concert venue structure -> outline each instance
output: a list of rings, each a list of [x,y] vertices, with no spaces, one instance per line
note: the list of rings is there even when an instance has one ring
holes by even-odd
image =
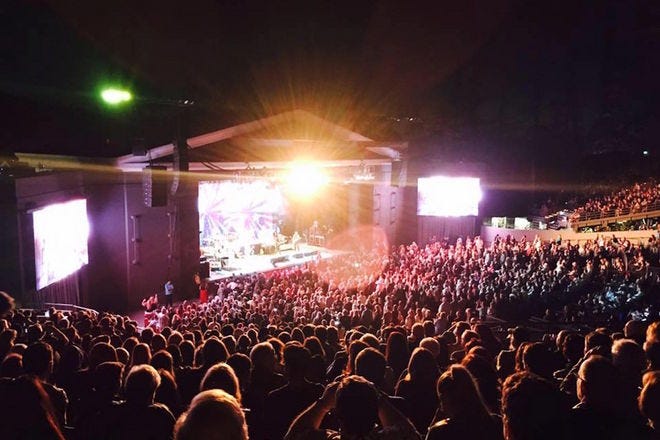
[[[333,255],[356,238],[350,236],[352,230],[365,240],[363,225],[368,225],[389,243],[416,240],[415,229],[401,223],[404,218],[415,218],[416,193],[413,176],[407,176],[406,144],[376,141],[303,111],[297,110],[226,128],[110,161],[45,155],[17,154],[13,175],[3,181],[4,207],[12,215],[4,217],[4,226],[12,238],[5,248],[3,279],[9,280],[5,287],[27,303],[60,302],[114,310],[135,310],[143,297],[160,291],[165,280],[172,279],[181,298],[192,296],[194,272],[215,280],[232,274],[269,270]],[[64,241],[78,245],[64,246]]]
[[[489,183],[488,169],[478,164],[441,164],[410,159],[406,142],[377,141],[299,109],[215,131],[117,158],[105,160],[19,153],[5,161],[2,181],[3,229],[8,240],[2,245],[2,277],[5,287],[25,304],[64,303],[118,311],[137,311],[143,298],[161,292],[167,279],[174,283],[178,299],[194,298],[197,288],[193,281],[195,273],[212,281],[239,274],[270,271],[332,256],[364,246],[386,246],[416,242],[422,244],[437,239],[480,235],[488,243],[498,235],[554,240],[559,233],[553,230],[509,229],[495,226],[496,217],[477,230],[481,221],[480,202]],[[559,235],[575,242],[597,239],[598,233],[576,233],[568,229]],[[632,240],[646,240],[654,231],[629,231]]]
[[[480,192],[478,179],[458,180],[457,187],[429,178],[436,170],[410,165],[405,159],[407,143],[376,141],[299,109],[246,123],[110,160],[98,160],[46,155],[17,154],[13,175],[4,181],[5,207],[12,215],[6,217],[4,226],[14,239],[4,247],[3,279],[9,280],[6,286],[26,303],[62,302],[113,310],[136,310],[144,297],[160,291],[165,280],[173,280],[179,298],[193,297],[193,274],[214,280],[236,274],[272,270],[334,255],[355,244],[380,240],[384,245],[473,234]],[[439,199],[453,200],[462,200],[457,212],[443,212]],[[443,194],[438,189],[451,188]]]

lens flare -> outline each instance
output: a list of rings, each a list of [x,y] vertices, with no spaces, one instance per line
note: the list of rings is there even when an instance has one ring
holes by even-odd
[[[304,199],[312,196],[318,192],[321,188],[328,184],[329,180],[328,176],[322,168],[318,164],[311,162],[294,162],[290,168],[286,176],[287,189],[293,196]]]

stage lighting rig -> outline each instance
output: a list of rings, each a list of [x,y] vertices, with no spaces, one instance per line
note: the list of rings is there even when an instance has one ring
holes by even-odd
[[[353,175],[353,180],[362,182],[367,181],[373,181],[375,178],[372,168],[364,163],[361,163],[357,168],[357,169]]]

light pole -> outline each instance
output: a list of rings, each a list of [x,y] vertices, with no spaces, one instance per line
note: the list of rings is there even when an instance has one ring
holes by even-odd
[[[116,106],[124,104],[129,102],[133,100],[133,96],[131,92],[125,89],[118,88],[112,87],[102,88],[100,95],[101,99],[107,104],[111,106]]]

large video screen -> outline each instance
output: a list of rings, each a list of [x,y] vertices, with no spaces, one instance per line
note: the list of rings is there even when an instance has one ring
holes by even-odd
[[[424,216],[455,217],[460,216],[474,216],[478,215],[478,206],[482,196],[480,185],[480,179],[472,177],[462,177],[432,176],[434,177],[418,178],[418,204],[417,215]]]
[[[50,205],[33,212],[34,245],[35,249],[36,285],[38,290],[43,288],[73,273],[88,262],[88,246],[89,226],[85,200],[73,200],[68,202]]]
[[[251,181],[224,181],[200,182],[199,187],[198,205],[200,218],[200,240],[203,246],[211,242],[236,243],[243,245],[258,243],[264,243],[272,241],[277,229],[278,217],[285,214],[285,200],[280,187],[269,180],[253,180]]]

